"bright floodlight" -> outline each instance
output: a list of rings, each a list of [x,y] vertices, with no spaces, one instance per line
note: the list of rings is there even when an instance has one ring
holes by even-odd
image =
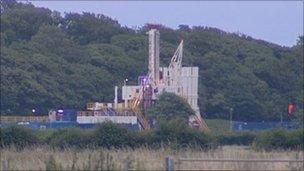
[[[35,111],[35,109],[32,109],[33,114]]]
[[[59,113],[63,113],[63,110],[61,109],[58,110]]]
[[[127,77],[125,80],[126,81],[128,81]]]

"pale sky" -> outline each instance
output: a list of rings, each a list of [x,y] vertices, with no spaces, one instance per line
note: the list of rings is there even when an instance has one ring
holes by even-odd
[[[228,32],[240,32],[255,38],[264,40],[284,46],[294,46],[299,35],[303,35],[303,1],[217,1],[213,2],[209,1],[29,1],[36,6],[44,7],[64,13],[65,12],[78,12],[76,13],[89,12],[103,14],[117,20],[121,25],[125,25],[129,27],[142,26],[146,23],[158,23],[175,29],[181,24],[186,24],[190,26],[204,26],[215,27]]]

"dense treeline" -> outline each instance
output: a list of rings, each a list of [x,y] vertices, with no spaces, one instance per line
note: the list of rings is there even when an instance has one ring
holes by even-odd
[[[20,3],[10,0],[1,0],[1,114],[28,114],[32,108],[39,108],[40,113],[46,113],[48,109],[56,107],[82,108],[88,101],[106,101],[111,102],[113,98],[114,85],[122,85],[125,77],[130,80],[128,84],[137,83],[137,76],[147,73],[147,45],[146,26],[136,30],[121,26],[117,21],[103,15],[88,13],[79,14],[75,13],[67,13],[63,18],[58,12],[43,8],[38,8],[29,3]],[[234,108],[233,120],[278,120],[283,112],[285,117],[287,105],[290,102],[297,104],[297,115],[303,114],[303,37],[299,38],[298,44],[292,47],[283,47],[243,35],[225,32],[215,28],[197,26],[191,28],[186,25],[181,25],[175,30],[164,26],[160,27],[161,37],[161,66],[167,66],[180,39],[185,39],[183,66],[199,66],[199,105],[201,112],[209,118],[228,118],[229,108]]]
[[[304,146],[303,144],[304,134],[302,130],[287,131],[285,130],[278,130],[259,133],[247,132],[224,134],[217,135],[198,131],[190,128],[176,120],[172,120],[167,124],[162,124],[158,129],[147,131],[135,132],[121,126],[110,123],[104,123],[97,126],[93,129],[68,128],[53,130],[41,130],[18,127],[9,127],[0,129],[0,147],[5,148],[5,147],[14,146],[19,149],[22,149],[29,146],[45,145],[53,148],[57,148],[61,149],[73,147],[76,148],[96,148],[100,147],[109,149],[113,148],[117,149],[124,148],[134,148],[147,147],[151,149],[163,147],[167,147],[175,149],[188,148],[211,149],[223,145],[243,145],[252,146],[253,149],[258,150],[287,149],[294,149],[301,150]]]

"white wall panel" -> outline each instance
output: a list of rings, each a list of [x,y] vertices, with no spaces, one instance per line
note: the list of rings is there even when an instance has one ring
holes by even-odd
[[[129,100],[133,99],[134,91],[135,93],[137,88],[139,91],[140,93],[141,91],[141,86],[123,86],[122,89],[122,99],[125,100]]]
[[[125,124],[137,124],[137,117],[135,116],[77,116],[77,122],[80,123],[84,124],[85,123],[100,123],[108,121],[110,121],[114,123]]]

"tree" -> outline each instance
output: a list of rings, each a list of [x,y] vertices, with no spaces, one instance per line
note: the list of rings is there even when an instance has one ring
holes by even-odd
[[[158,100],[155,105],[148,110],[149,117],[150,116],[155,118],[159,121],[164,120],[170,120],[177,117],[187,120],[188,120],[188,116],[193,114],[195,113],[185,99],[176,95],[172,93],[163,92],[158,98]]]
[[[189,31],[191,30],[189,26],[190,25],[179,25],[178,28],[179,26],[179,30],[188,32]]]
[[[111,39],[112,36],[123,32],[126,29],[122,29],[119,23],[116,21],[106,16],[102,15],[96,15],[92,13],[89,13],[85,12],[81,15],[82,14],[72,13],[67,13],[64,20],[64,24],[63,28],[66,28],[66,32],[76,41],[80,44],[83,45],[90,43],[109,43]]]
[[[59,24],[58,18],[52,14],[51,10],[43,8],[38,8],[29,3],[29,4],[18,3],[15,1],[8,1],[4,0],[3,6],[1,1],[1,5],[5,9],[1,14],[1,31],[5,36],[5,44],[9,45],[13,42],[19,40],[30,40],[32,36],[36,34],[39,29],[39,27],[45,24],[55,25]]]
[[[297,40],[297,45],[303,46],[304,42],[304,36],[302,35],[303,36],[299,36]]]

